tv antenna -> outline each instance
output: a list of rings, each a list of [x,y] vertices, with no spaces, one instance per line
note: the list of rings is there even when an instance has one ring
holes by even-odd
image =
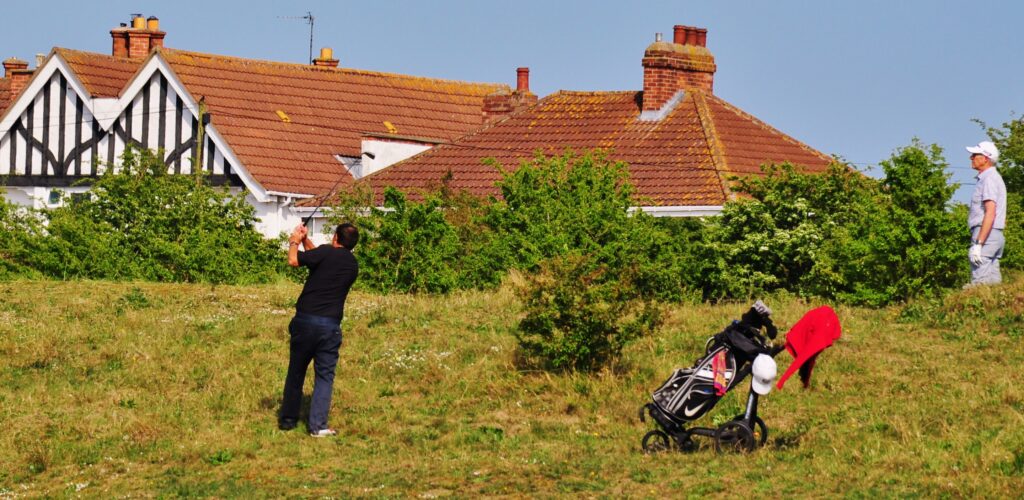
[[[314,26],[315,18],[309,10],[305,16],[278,16],[279,19],[302,20],[306,22],[310,27],[309,42],[309,63],[313,64],[313,52],[314,30]]]

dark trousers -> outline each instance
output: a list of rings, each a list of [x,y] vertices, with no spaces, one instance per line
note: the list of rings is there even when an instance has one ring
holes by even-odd
[[[293,423],[298,422],[305,376],[311,360],[314,364],[314,383],[308,423],[310,432],[314,432],[328,428],[328,416],[330,408],[335,371],[338,359],[338,352],[342,342],[342,337],[339,323],[336,319],[299,313],[289,323],[290,343],[290,360],[284,389],[280,419],[284,423]]]

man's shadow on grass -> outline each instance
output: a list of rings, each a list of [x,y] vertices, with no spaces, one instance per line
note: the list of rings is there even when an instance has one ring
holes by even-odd
[[[280,420],[280,415],[283,401],[280,396],[266,396],[260,400],[260,408],[266,412],[271,413],[274,417],[275,426]],[[311,402],[311,394],[304,394],[301,403],[298,424],[305,426],[308,432],[308,421]]]

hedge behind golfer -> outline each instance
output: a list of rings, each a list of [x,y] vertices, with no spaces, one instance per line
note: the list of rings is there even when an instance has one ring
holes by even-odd
[[[340,325],[347,295],[358,274],[358,264],[351,251],[358,244],[359,234],[355,225],[346,223],[338,226],[331,243],[314,248],[305,225],[298,225],[289,238],[288,262],[292,267],[304,266],[309,268],[309,275],[296,304],[296,313],[289,325],[290,341],[290,358],[278,426],[284,431],[296,427],[299,416],[304,380],[310,361],[314,362],[315,376],[308,423],[311,437],[333,436],[337,433],[328,427],[328,418],[339,348],[342,342]],[[305,251],[299,252],[300,243]]]

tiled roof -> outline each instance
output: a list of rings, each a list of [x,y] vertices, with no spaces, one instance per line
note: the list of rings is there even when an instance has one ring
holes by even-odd
[[[215,129],[223,136],[245,167],[264,188],[271,191],[312,194],[328,191],[339,179],[348,184],[353,180],[334,155],[360,156],[362,134],[390,132],[383,122],[390,121],[400,134],[450,141],[483,125],[482,108],[484,96],[497,92],[511,92],[507,85],[473,83],[346,69],[245,59],[160,48],[161,54],[194,98],[204,97]],[[90,91],[102,96],[117,95],[140,66],[141,61],[60,49],[61,53]],[[280,110],[291,120],[287,124],[279,115]]]
[[[144,59],[137,59],[117,58],[100,54],[55,47],[54,52],[58,54],[68,63],[75,75],[82,83],[93,97],[117,97],[132,77],[139,69]]]
[[[531,109],[516,114],[450,144],[441,145],[360,180],[373,187],[379,196],[385,186],[395,186],[417,200],[419,192],[439,186],[443,177],[449,188],[481,196],[498,193],[493,184],[501,177],[495,169],[482,163],[483,158],[493,157],[505,168],[514,168],[539,150],[549,155],[558,154],[569,148],[577,151],[599,148],[610,150],[610,158],[628,162],[632,180],[644,205],[678,206],[721,205],[728,196],[723,187],[728,176],[759,172],[762,163],[786,161],[805,166],[811,171],[823,171],[830,161],[829,157],[804,145],[712,95],[688,90],[681,101],[661,120],[639,121],[642,92],[574,92],[562,91],[542,99]]]
[[[11,80],[10,78],[0,78],[0,116],[2,116],[5,111],[10,104],[11,96],[10,94]]]

